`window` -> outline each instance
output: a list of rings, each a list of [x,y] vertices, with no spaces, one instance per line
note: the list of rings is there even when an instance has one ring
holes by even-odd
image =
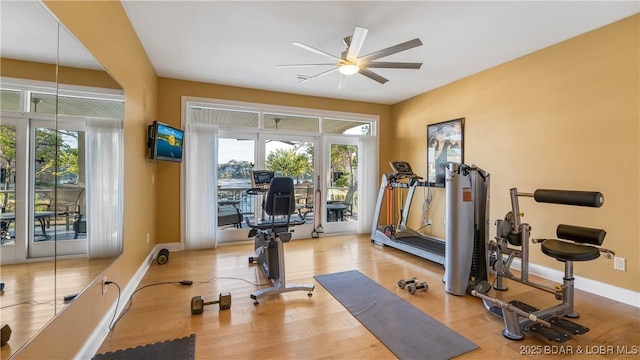
[[[372,122],[352,121],[348,120],[328,119],[324,119],[323,126],[323,133],[334,134],[357,135],[372,135]]]
[[[187,148],[182,175],[182,207],[184,222],[185,246],[190,249],[213,247],[220,242],[247,240],[246,219],[256,216],[261,212],[258,199],[247,195],[246,191],[250,184],[250,170],[274,170],[276,175],[293,177],[296,189],[296,212],[305,218],[305,224],[296,226],[294,237],[303,238],[311,236],[315,220],[321,220],[326,233],[369,231],[373,210],[378,185],[376,128],[377,116],[216,100],[207,101],[183,98],[185,111],[184,124]],[[212,226],[211,218],[217,219],[217,226]],[[316,198],[318,188],[324,196]],[[317,209],[317,201],[321,201],[322,210]]]
[[[190,110],[190,121],[194,124],[203,124],[228,127],[240,127],[257,128],[259,115],[257,112],[253,112],[234,110],[226,110],[213,108],[193,106]]]
[[[124,114],[124,97],[110,89],[84,89],[58,90],[59,95],[55,95],[55,84],[14,79],[9,81],[2,81],[2,118],[0,151],[2,222],[2,260],[14,260],[61,255],[87,254],[91,257],[107,257],[119,252],[120,242],[112,238],[122,236],[122,183],[123,145],[122,122]],[[107,173],[105,164],[109,164]]]
[[[1,89],[0,100],[1,110],[19,111],[21,107],[20,104],[21,92],[14,90],[9,90]]]
[[[264,128],[278,130],[282,131],[287,130],[296,130],[310,132],[319,132],[319,118],[317,117],[298,116],[294,115],[280,114],[264,113]]]
[[[122,119],[124,114],[123,101],[97,98],[91,98],[89,93],[87,96],[68,96],[45,93],[32,92],[30,95],[30,104],[32,112],[39,113],[64,115],[87,116],[109,118],[117,118]]]

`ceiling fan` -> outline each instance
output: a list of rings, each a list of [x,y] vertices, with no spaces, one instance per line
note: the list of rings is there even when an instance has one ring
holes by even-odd
[[[312,76],[298,75],[299,83],[310,81],[333,72],[338,71],[342,74],[339,85],[339,89],[343,86],[347,76],[359,73],[381,84],[385,83],[389,80],[370,70],[372,68],[415,69],[420,69],[422,63],[393,62],[375,62],[374,60],[416,47],[422,45],[422,41],[418,38],[389,47],[363,56],[359,56],[360,51],[364,42],[368,29],[357,26],[352,36],[345,37],[343,41],[346,46],[346,50],[338,57],[300,42],[293,42],[292,44],[301,48],[326,57],[335,62],[329,63],[278,65],[278,67],[300,67],[323,66],[331,65],[336,67]]]

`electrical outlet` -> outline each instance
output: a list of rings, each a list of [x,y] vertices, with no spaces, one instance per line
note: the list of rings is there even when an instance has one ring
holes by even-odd
[[[614,257],[614,269],[617,270],[622,271],[626,271],[626,259],[622,257]]]
[[[432,226],[432,219],[427,219],[426,221],[426,225],[428,226]]]
[[[150,242],[150,238],[151,240],[150,235],[150,233],[147,233],[146,236],[146,244],[149,244]]]
[[[108,285],[107,283],[108,279],[105,275],[102,280],[102,295],[105,295],[107,291],[107,287]]]

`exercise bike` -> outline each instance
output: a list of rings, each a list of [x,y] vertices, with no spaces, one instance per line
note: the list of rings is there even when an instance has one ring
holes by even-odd
[[[265,171],[254,171],[252,180],[256,180],[252,189],[247,190],[248,195],[261,195],[267,193],[262,205],[263,214],[260,219],[253,221],[247,217],[246,223],[250,228],[249,237],[255,237],[255,256],[249,257],[249,264],[257,263],[266,277],[272,281],[274,286],[256,291],[250,295],[255,305],[259,304],[258,299],[265,296],[294,291],[308,291],[308,297],[312,296],[315,285],[311,284],[286,284],[285,263],[283,245],[291,240],[292,234],[290,227],[305,224],[304,220],[299,214],[295,214],[294,188],[293,179],[286,177],[274,177],[273,172]]]
[[[524,338],[524,332],[535,332],[551,341],[562,342],[567,341],[571,335],[585,334],[590,329],[565,318],[578,318],[579,314],[574,309],[574,288],[573,265],[574,261],[589,261],[598,258],[602,252],[607,259],[612,259],[614,255],[613,251],[601,247],[606,234],[605,230],[578,226],[561,224],[557,226],[556,235],[559,239],[530,239],[531,226],[521,222],[518,197],[533,197],[536,202],[591,207],[601,207],[604,201],[603,195],[598,192],[554,190],[539,189],[532,193],[521,193],[515,188],[510,190],[512,210],[506,214],[505,218],[496,222],[496,238],[487,242],[488,261],[495,274],[494,284],[482,280],[470,294],[482,299],[485,306],[492,313],[503,318],[505,327],[502,335],[511,340],[519,340]],[[543,253],[565,264],[563,282],[551,288],[528,280],[529,241],[540,245]],[[522,283],[553,294],[561,303],[546,309],[540,309],[520,301],[512,301],[508,303],[487,294],[492,288],[503,291],[508,289],[503,282],[504,278]],[[519,278],[510,272],[510,267],[515,257],[521,258],[521,270]]]

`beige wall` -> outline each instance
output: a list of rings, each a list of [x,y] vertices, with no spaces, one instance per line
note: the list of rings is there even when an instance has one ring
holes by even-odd
[[[0,76],[42,81],[56,82],[56,64],[51,64],[3,58],[0,61]],[[119,89],[120,87],[106,72],[102,71],[84,69],[60,66],[58,69],[58,83],[64,84],[105,88]]]
[[[45,1],[46,6],[50,8],[61,21],[111,74],[125,91],[125,175],[124,252],[106,272],[106,276],[124,288],[155,243],[146,244],[146,232],[155,237],[155,189],[151,184],[151,177],[156,168],[146,158],[146,127],[155,117],[157,93],[157,77],[122,7],[120,2],[73,2]],[[44,329],[33,340],[16,358],[21,359],[71,359],[76,355],[115,300],[117,293],[114,287],[103,297],[100,283],[94,283]]]
[[[510,209],[509,189],[515,187],[524,192],[531,192],[539,188],[601,191],[606,200],[601,208],[587,208],[536,203],[531,198],[520,198],[520,208],[525,214],[523,221],[531,224],[533,238],[555,237],[555,228],[558,222],[606,229],[607,236],[603,245],[627,259],[627,272],[614,271],[612,261],[601,258],[588,263],[575,263],[575,273],[580,276],[636,291],[640,290],[639,272],[640,252],[639,130],[640,108],[639,74],[640,15],[632,17],[496,67],[393,106],[394,121],[397,125],[397,157],[409,161],[418,174],[426,174],[426,128],[428,124],[465,116],[464,142],[464,162],[478,166],[491,173],[490,206],[491,236],[495,236],[494,219],[503,218]],[[434,235],[444,238],[444,189],[434,189],[431,215]],[[532,262],[561,271],[562,264],[544,255],[533,245]],[[409,223],[413,228],[422,226],[421,214],[417,211],[411,214]],[[420,208],[423,197],[417,194],[413,207]]]
[[[330,99],[226,86],[164,78],[159,78],[158,83],[158,120],[181,128],[181,96],[186,96],[239,101],[297,107],[378,115],[380,116],[380,132],[386,136],[392,132],[391,107],[386,105]],[[180,191],[180,168],[177,164],[158,162],[158,191],[163,196],[158,196],[158,205],[156,214],[158,226],[157,230],[159,242],[178,242],[180,238],[180,211],[179,207]],[[386,141],[382,141],[380,153],[385,155],[381,161],[391,161],[388,157],[393,151]]]

